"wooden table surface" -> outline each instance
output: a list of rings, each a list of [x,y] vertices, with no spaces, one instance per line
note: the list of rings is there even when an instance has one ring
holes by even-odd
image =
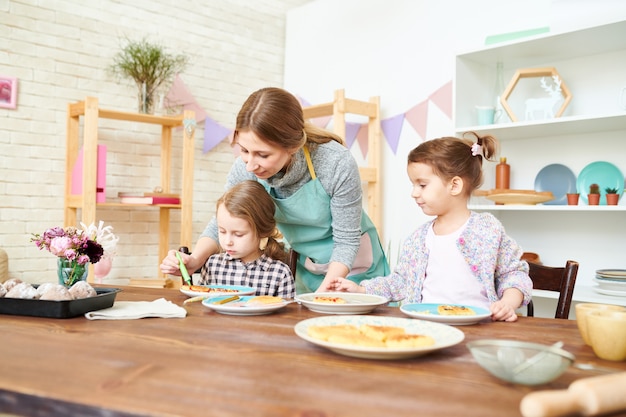
[[[342,356],[303,340],[294,333],[294,325],[303,319],[322,316],[294,303],[271,315],[255,316],[232,316],[219,314],[195,302],[185,306],[189,314],[184,319],[88,320],[84,318],[54,319],[0,315],[0,411],[26,416],[121,416],[140,415],[163,416],[283,416],[295,417],[366,416],[519,416],[519,402],[526,393],[542,389],[566,389],[573,380],[599,374],[571,367],[554,382],[536,388],[505,383],[491,376],[474,361],[466,346],[469,341],[487,338],[523,340],[550,344],[561,340],[580,363],[591,363],[626,371],[626,363],[599,360],[581,340],[574,321],[523,317],[514,323],[490,322],[458,327],[465,333],[465,340],[458,345],[416,358],[400,360],[371,360]],[[116,300],[152,300],[163,297],[179,305],[188,297],[176,290],[123,287]],[[372,314],[405,317],[396,307],[380,307]]]

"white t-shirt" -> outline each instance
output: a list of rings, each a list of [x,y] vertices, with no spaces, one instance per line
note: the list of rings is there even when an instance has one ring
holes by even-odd
[[[476,278],[456,245],[460,235],[466,226],[467,222],[453,233],[446,235],[436,235],[432,227],[428,231],[426,238],[426,246],[429,251],[429,255],[425,279],[422,292],[422,303],[449,304],[457,304],[480,307],[488,309],[490,304],[485,289]]]

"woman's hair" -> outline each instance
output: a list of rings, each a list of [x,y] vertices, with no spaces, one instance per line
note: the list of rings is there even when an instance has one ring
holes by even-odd
[[[235,185],[223,194],[217,201],[216,208],[223,204],[226,209],[232,216],[246,220],[259,239],[269,238],[265,249],[261,251],[267,256],[271,258],[287,262],[287,255],[283,243],[278,241],[282,236],[277,229],[274,216],[275,212],[275,207],[274,202],[263,186],[258,182],[250,180],[246,180]]]
[[[498,142],[492,135],[480,136],[474,132],[467,132],[474,136],[475,140],[463,139],[452,137],[444,137],[426,141],[422,143],[411,151],[408,156],[408,163],[423,163],[429,165],[435,174],[446,182],[456,176],[460,177],[468,185],[464,191],[468,196],[483,184],[483,176],[482,167],[483,157],[488,160],[493,160],[497,150]]]
[[[274,146],[290,150],[300,149],[306,143],[324,143],[334,140],[343,144],[343,140],[338,136],[324,129],[318,127],[304,120],[302,106],[295,96],[280,88],[270,87],[258,90],[250,95],[244,103],[237,116],[233,142],[235,144],[239,131],[250,130],[262,139]]]

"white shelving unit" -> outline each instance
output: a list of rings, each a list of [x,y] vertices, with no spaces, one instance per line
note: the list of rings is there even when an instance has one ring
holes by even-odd
[[[626,110],[620,105],[620,93],[626,83],[626,20],[571,32],[544,35],[501,44],[457,55],[454,100],[455,130],[458,136],[469,131],[496,136],[501,144],[501,154],[511,163],[511,189],[533,189],[536,175],[546,165],[557,163],[566,165],[577,175],[588,164],[595,161],[611,162],[626,173]],[[568,206],[542,205],[529,206],[515,205],[496,205],[484,198],[472,198],[472,210],[493,212],[504,224],[509,234],[528,252],[538,252],[546,265],[563,265],[567,259],[578,260],[580,266],[574,298],[574,302],[589,301],[626,305],[626,297],[610,297],[595,293],[592,288],[595,269],[604,268],[626,268],[626,198],[622,197],[618,206]],[[503,62],[505,84],[509,81],[517,69],[526,68],[555,67],[572,94],[572,101],[560,118],[476,126],[474,108],[478,105],[492,104],[497,62]],[[484,189],[494,188],[494,165],[486,164]],[[510,104],[518,118],[523,119],[522,100],[518,97]],[[546,296],[539,293],[535,297]]]

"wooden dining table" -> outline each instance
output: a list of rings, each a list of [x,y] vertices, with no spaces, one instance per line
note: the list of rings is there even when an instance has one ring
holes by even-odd
[[[467,348],[467,342],[482,339],[507,339],[548,344],[564,341],[564,349],[575,355],[576,361],[626,371],[626,363],[600,360],[579,336],[575,321],[524,317],[512,323],[486,321],[466,326],[457,326],[466,336],[461,343],[414,358],[389,360],[363,359],[341,355],[300,338],[294,333],[294,326],[302,320],[322,316],[295,302],[269,315],[235,316],[217,313],[198,302],[182,305],[188,297],[175,289],[122,287],[115,301],[149,301],[164,298],[187,309],[186,318],[149,318],[126,320],[89,320],[84,317],[57,319],[0,314],[0,412],[24,416],[269,416],[307,417],[456,416],[520,416],[519,405],[525,394],[544,389],[565,389],[575,380],[601,374],[572,367],[551,383],[533,387],[507,383],[491,375],[478,365]],[[381,306],[369,314],[407,318],[397,307]]]

